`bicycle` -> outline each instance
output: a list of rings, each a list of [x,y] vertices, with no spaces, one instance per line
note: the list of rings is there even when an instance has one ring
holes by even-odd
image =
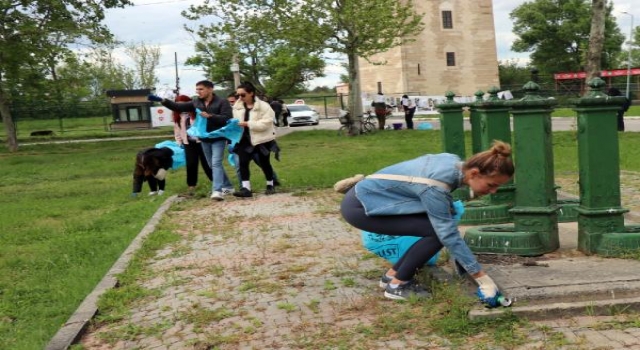
[[[375,123],[372,121],[376,119],[374,115],[373,118],[369,115],[367,115],[366,119],[363,115],[360,130],[360,134],[366,134],[375,133],[377,129]],[[350,131],[354,124],[350,119],[348,113],[339,117],[339,119],[341,126],[338,131],[339,136],[345,135],[349,135]]]

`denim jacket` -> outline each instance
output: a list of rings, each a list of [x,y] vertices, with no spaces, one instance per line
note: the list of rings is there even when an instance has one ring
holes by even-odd
[[[426,213],[440,241],[449,251],[452,257],[470,274],[474,274],[480,271],[481,267],[474,255],[461,237],[456,221],[453,217],[452,197],[449,191],[441,187],[391,180],[366,178],[355,185],[356,196],[362,204],[368,216],[397,215]],[[380,174],[394,174],[428,178],[440,181],[449,185],[452,191],[461,186],[463,177],[460,158],[453,154],[444,153],[425,155],[417,158],[392,165],[375,173]]]

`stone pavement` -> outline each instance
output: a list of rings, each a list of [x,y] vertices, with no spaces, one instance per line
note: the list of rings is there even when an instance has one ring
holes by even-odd
[[[180,241],[159,251],[140,278],[139,284],[153,292],[135,305],[129,316],[117,322],[91,325],[83,334],[79,342],[84,349],[351,349],[506,349],[486,341],[491,335],[458,346],[435,334],[418,334],[405,329],[386,337],[370,339],[365,331],[357,332],[352,330],[378,326],[395,302],[385,299],[377,286],[378,278],[388,265],[380,258],[369,258],[361,246],[359,233],[341,220],[338,210],[341,195],[325,190],[292,194],[285,193],[268,196],[259,195],[251,199],[229,199],[219,203],[203,199],[177,202],[165,213],[160,228],[178,233],[182,237]],[[622,314],[624,306],[597,308],[600,299],[576,308],[568,308],[533,321],[527,335],[527,344],[508,349],[640,349],[640,321],[633,315]],[[596,282],[607,285],[615,278],[631,281],[637,279],[638,269],[619,268],[620,259],[605,259],[583,256],[570,245],[576,223],[561,224],[562,248],[560,252],[537,258],[538,266],[523,267],[522,261],[484,265],[512,298],[526,295],[526,284],[551,285],[557,289]],[[550,304],[549,299],[542,295],[543,304],[532,304],[530,297],[521,298],[514,306],[540,309]],[[569,275],[554,267],[578,261]],[[471,312],[478,317],[488,317],[481,306]],[[331,342],[345,337],[345,331],[350,335],[346,344]],[[594,273],[586,279],[579,276],[589,269]],[[437,275],[447,270],[445,266],[433,271]],[[563,300],[570,304],[571,290]],[[536,314],[518,310],[524,317]],[[552,334],[562,334],[564,340],[560,341]],[[583,290],[582,299],[590,299]],[[595,267],[588,265],[594,262],[601,264]],[[547,293],[539,287],[537,293]],[[639,262],[622,261],[631,265]]]

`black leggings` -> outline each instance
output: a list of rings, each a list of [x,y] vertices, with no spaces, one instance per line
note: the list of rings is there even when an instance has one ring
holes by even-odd
[[[262,170],[264,174],[267,181],[273,181],[273,170],[272,166],[270,162],[270,152],[263,153],[261,150],[262,147],[256,146],[251,153],[246,152],[245,150],[241,148],[238,153],[239,159],[239,168],[241,179],[241,181],[250,181],[250,174],[249,165],[255,155],[259,160],[257,163]]]
[[[407,127],[407,129],[413,129],[414,127],[413,119],[415,112],[415,108],[412,108],[405,111],[405,120]]]
[[[165,191],[166,181],[167,180],[158,180],[153,176],[148,176],[144,178],[147,180],[150,190],[150,191],[155,192],[159,190]]]
[[[190,143],[184,145],[186,165],[187,180],[187,185],[194,188],[197,184],[198,178],[198,164],[200,164],[204,172],[210,181],[212,181],[212,171],[208,164],[206,157],[202,148],[201,144],[190,139]]]
[[[341,205],[341,212],[345,220],[353,226],[359,229],[374,233],[380,234],[400,236],[410,236],[423,237],[414,244],[396,263],[393,268],[397,273],[395,277],[402,281],[408,281],[413,278],[417,270],[425,265],[443,246],[436,234],[428,217],[425,213],[421,214],[392,215],[378,216],[367,216],[361,203],[357,198],[353,187],[345,196]]]

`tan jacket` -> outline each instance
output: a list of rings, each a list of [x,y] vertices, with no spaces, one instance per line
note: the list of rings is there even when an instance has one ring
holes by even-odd
[[[276,131],[274,123],[274,118],[275,114],[269,104],[261,100],[256,97],[253,108],[249,114],[248,124],[250,137],[252,145],[254,146],[276,139]],[[233,107],[233,117],[240,122],[244,121],[245,109],[244,102],[239,99]]]

